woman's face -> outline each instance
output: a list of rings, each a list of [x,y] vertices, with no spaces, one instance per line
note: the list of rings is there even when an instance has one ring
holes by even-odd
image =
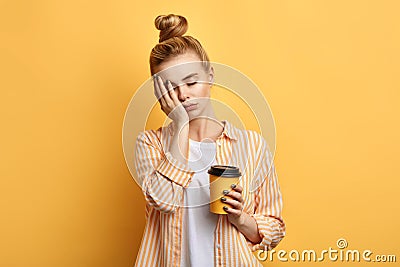
[[[156,68],[157,75],[160,76],[166,87],[166,80],[170,81],[178,98],[184,107],[189,116],[189,119],[193,119],[199,116],[206,116],[211,107],[210,102],[210,89],[212,85],[214,77],[213,67],[208,71],[205,70],[203,65],[198,56],[192,52],[187,52],[187,53],[168,59]]]

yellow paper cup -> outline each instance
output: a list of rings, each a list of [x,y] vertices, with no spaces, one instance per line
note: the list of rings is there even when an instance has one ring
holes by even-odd
[[[210,185],[210,212],[217,214],[228,214],[223,209],[224,206],[232,207],[230,205],[221,201],[221,197],[224,197],[228,199],[232,199],[232,198],[223,194],[224,189],[229,191],[232,190],[231,185],[239,182],[241,175],[239,168],[233,166],[217,165],[213,165],[208,171],[209,175]]]

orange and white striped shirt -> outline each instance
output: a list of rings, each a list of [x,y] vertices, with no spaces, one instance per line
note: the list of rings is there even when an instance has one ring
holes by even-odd
[[[255,219],[262,241],[257,244],[251,242],[233,225],[229,221],[226,215],[218,215],[218,219],[214,234],[214,258],[215,266],[230,266],[234,267],[251,266],[262,266],[253,253],[257,250],[269,250],[276,247],[285,235],[285,224],[281,216],[282,208],[282,199],[271,152],[264,138],[254,131],[238,129],[227,121],[223,121],[224,129],[220,137],[216,140],[217,146],[216,158],[217,164],[237,166],[241,170],[242,176],[239,183],[243,188],[242,196],[244,200],[244,206],[243,210]],[[146,225],[140,248],[136,259],[135,266],[151,267],[166,266],[180,266],[181,258],[182,232],[182,223],[184,210],[183,203],[184,190],[188,187],[194,173],[191,169],[174,158],[165,150],[169,145],[174,129],[173,121],[168,126],[142,132],[137,136],[135,151],[135,164],[139,182],[142,188],[146,201],[145,215],[146,219]]]

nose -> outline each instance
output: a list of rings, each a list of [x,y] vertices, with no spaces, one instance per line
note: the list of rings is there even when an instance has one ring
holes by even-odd
[[[188,90],[187,85],[183,84],[183,85],[178,86],[177,85],[175,89],[177,93],[178,97],[179,100],[183,102],[184,101],[188,99],[189,99],[189,94]]]

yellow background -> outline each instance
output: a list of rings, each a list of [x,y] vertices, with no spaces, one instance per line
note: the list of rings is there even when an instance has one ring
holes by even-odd
[[[277,249],[291,250],[336,248],[336,239],[346,237],[350,249],[370,249],[376,254],[400,254],[398,243],[400,239],[398,205],[399,199],[400,101],[400,32],[399,1],[340,0],[336,1],[309,0],[244,2],[200,1],[26,1],[0,1],[0,86],[1,90],[0,173],[0,266],[118,267],[131,266],[135,260],[144,227],[144,199],[139,188],[130,175],[123,158],[121,139],[124,112],[135,91],[149,76],[148,59],[150,50],[159,39],[153,23],[155,17],[160,14],[176,13],[186,16],[189,22],[189,33],[200,40],[208,52],[211,60],[233,66],[247,75],[263,90],[275,117],[277,129],[277,145],[276,164],[284,202],[284,215],[287,225],[287,235]],[[296,263],[266,262],[268,266],[296,265]],[[345,264],[326,262],[306,266],[331,266]]]

